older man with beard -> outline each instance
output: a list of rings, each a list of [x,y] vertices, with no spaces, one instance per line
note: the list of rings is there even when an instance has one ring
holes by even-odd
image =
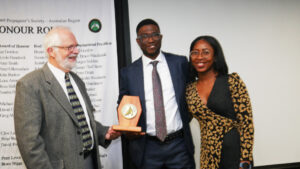
[[[104,126],[95,120],[93,114],[94,109],[86,90],[84,82],[71,70],[76,64],[76,60],[79,53],[77,40],[73,34],[68,28],[62,27],[55,27],[45,36],[45,49],[48,56],[48,62],[40,69],[34,71],[26,75],[17,82],[14,110],[15,130],[18,146],[27,169],[101,169],[98,145],[106,147],[110,144],[111,140],[115,139],[120,136],[120,132],[115,131],[110,127]]]

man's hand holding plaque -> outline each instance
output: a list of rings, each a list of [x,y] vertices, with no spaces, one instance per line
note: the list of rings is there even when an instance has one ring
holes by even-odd
[[[141,108],[140,100],[138,96],[130,96],[124,95],[119,105],[118,109],[118,113],[119,125],[114,125],[111,127],[115,130],[123,132],[127,135],[135,135],[135,136],[139,135],[143,135],[146,133],[142,132],[141,131],[141,127],[137,126],[141,113],[142,109]]]

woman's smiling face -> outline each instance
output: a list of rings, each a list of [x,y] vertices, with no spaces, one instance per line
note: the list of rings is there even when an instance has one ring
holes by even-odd
[[[209,43],[204,40],[199,40],[194,46],[192,51],[190,52],[190,56],[191,62],[193,66],[198,73],[203,73],[211,71],[215,71],[213,70],[214,56],[214,51],[212,47]]]

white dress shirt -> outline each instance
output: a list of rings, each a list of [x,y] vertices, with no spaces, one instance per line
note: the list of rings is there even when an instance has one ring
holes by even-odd
[[[157,68],[158,73],[160,77],[162,85],[163,97],[165,112],[167,131],[168,134],[175,132],[182,128],[182,122],[175,95],[175,93],[172,81],[171,76],[167,62],[162,52],[161,51],[155,60],[158,61]],[[156,135],[155,122],[154,99],[153,100],[152,74],[153,66],[150,62],[154,61],[151,59],[143,55],[142,60],[143,64],[144,86],[146,109],[147,128],[146,133],[150,135],[155,136]]]
[[[92,149],[94,144],[93,133],[92,128],[91,128],[89,116],[87,112],[86,105],[82,95],[76,83],[73,79],[71,74],[69,74],[70,80],[73,87],[79,100],[84,112],[88,126],[91,132],[92,142]],[[66,86],[65,79],[65,72],[57,68],[50,63],[48,62],[47,64],[49,68],[61,86],[67,97],[68,99],[69,97]],[[69,100],[70,102],[70,99]]]

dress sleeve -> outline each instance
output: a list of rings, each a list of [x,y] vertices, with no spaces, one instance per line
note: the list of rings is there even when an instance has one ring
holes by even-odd
[[[238,129],[240,134],[241,148],[241,153],[240,160],[241,162],[245,161],[249,161],[252,165],[253,161],[253,156],[252,149],[253,151],[254,133],[254,128],[253,121],[251,104],[249,95],[248,94],[246,87],[244,83],[237,73],[232,73],[231,75],[232,79],[228,82],[231,83],[230,87],[232,91],[232,98],[234,105],[234,109],[237,113]]]

